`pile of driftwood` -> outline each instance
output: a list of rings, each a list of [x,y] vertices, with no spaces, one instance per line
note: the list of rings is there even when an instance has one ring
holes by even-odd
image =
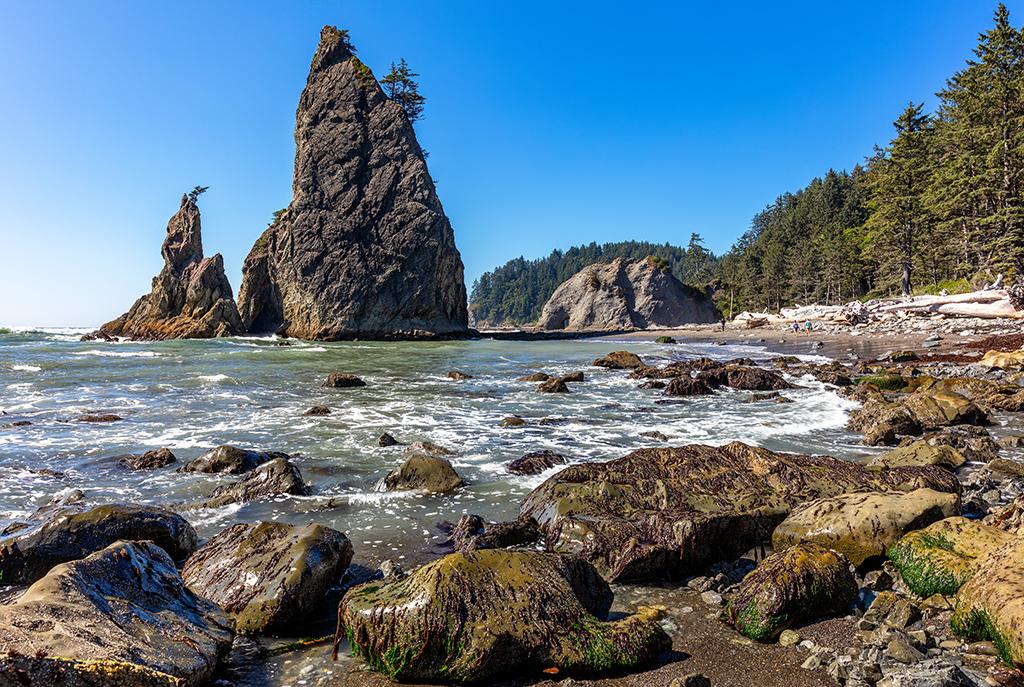
[[[898,300],[881,299],[864,302],[855,301],[847,304],[830,306],[817,304],[781,309],[779,315],[743,312],[736,316],[735,321],[755,327],[763,324],[813,321],[848,325],[866,323],[892,315],[905,314],[939,314],[947,316],[968,317],[991,319],[1001,318],[1024,319],[1024,286],[1006,288],[991,288],[963,294],[909,296]]]

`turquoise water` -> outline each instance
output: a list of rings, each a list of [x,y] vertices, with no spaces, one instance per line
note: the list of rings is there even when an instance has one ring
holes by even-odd
[[[606,461],[638,448],[664,445],[639,433],[657,430],[671,436],[671,444],[745,441],[775,449],[855,457],[864,450],[843,427],[851,404],[811,379],[792,380],[801,387],[784,393],[795,403],[742,403],[743,392],[728,392],[662,405],[660,391],[642,390],[623,372],[590,367],[590,361],[613,350],[628,349],[657,364],[694,356],[766,358],[770,354],[757,347],[610,341],[501,342],[488,340],[426,343],[343,342],[278,344],[275,340],[242,338],[207,341],[140,343],[80,342],[74,329],[0,334],[0,448],[0,525],[24,517],[59,493],[81,488],[92,502],[127,501],[166,505],[199,499],[230,478],[174,472],[175,467],[137,472],[122,469],[111,456],[168,446],[182,463],[219,444],[289,452],[314,490],[313,495],[185,513],[204,537],[233,522],[269,519],[293,522],[318,521],[346,532],[353,541],[357,559],[371,564],[387,557],[412,564],[434,554],[445,537],[436,525],[470,511],[495,520],[515,517],[522,497],[547,476],[518,477],[507,474],[503,465],[529,451],[552,448],[574,461]],[[469,484],[455,494],[434,497],[377,492],[374,485],[402,461],[402,447],[378,448],[375,438],[386,430],[404,443],[426,439],[453,450],[452,463]],[[583,369],[587,378],[567,395],[542,394],[515,378],[538,371],[560,374]],[[325,389],[319,385],[332,370],[357,374],[368,383],[364,389]],[[504,429],[497,424],[513,413],[530,421],[558,417],[558,424]],[[124,419],[110,423],[83,423],[77,417],[110,412]],[[330,406],[334,412],[325,418],[301,415],[314,403]],[[445,375],[455,368],[475,377],[458,383]],[[43,469],[61,472],[63,477],[38,473]]]

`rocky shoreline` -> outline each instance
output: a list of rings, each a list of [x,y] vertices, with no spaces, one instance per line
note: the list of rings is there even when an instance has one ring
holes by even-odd
[[[1017,599],[1024,569],[1019,537],[1023,439],[1009,431],[1024,408],[1024,358],[1016,334],[946,349],[893,347],[881,358],[812,363],[784,356],[768,360],[683,358],[655,367],[627,349],[596,359],[592,369],[558,377],[531,375],[540,392],[568,393],[594,375],[612,375],[661,394],[669,403],[724,392],[735,402],[778,403],[804,379],[817,379],[862,404],[850,420],[868,444],[889,448],[864,464],[822,456],[777,453],[743,444],[671,446],[639,450],[609,462],[576,464],[557,471],[524,499],[518,520],[493,524],[471,514],[452,524],[446,556],[403,562],[364,560],[345,533],[322,525],[238,524],[201,543],[187,518],[195,509],[309,494],[300,470],[289,454],[221,446],[181,466],[169,450],[117,457],[128,469],[225,475],[219,487],[195,501],[153,506],[92,504],[80,492],[63,495],[0,534],[0,568],[6,588],[0,606],[0,684],[125,684],[312,685],[482,681],[492,684],[741,685],[756,677],[766,685],[1015,685],[1024,656]],[[421,442],[405,447],[405,462],[381,480],[380,489],[451,496],[464,484],[443,446]],[[552,469],[565,459],[543,450],[508,465],[519,474]],[[363,380],[337,372],[326,383],[340,394],[365,394]],[[140,578],[143,589],[161,589],[162,599],[136,597]],[[472,377],[453,370],[452,384]]]

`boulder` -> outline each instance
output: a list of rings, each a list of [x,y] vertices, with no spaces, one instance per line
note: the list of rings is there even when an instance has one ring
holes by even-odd
[[[923,529],[911,532],[901,538],[889,549],[888,556],[899,571],[904,581],[912,591],[923,598],[934,594],[953,595],[976,571],[979,560],[1014,537],[1010,534],[992,526],[962,517],[952,517],[934,523]]]
[[[658,611],[642,608],[637,614],[613,621],[605,621],[613,594],[591,565],[580,560],[532,551],[481,550],[468,553],[454,553],[421,567],[401,581],[368,583],[352,588],[342,599],[339,617],[339,631],[343,630],[352,652],[363,657],[372,668],[397,681],[482,682],[515,673],[554,668],[560,672],[596,674],[635,668],[652,660],[672,644],[656,620]]]
[[[949,624],[954,633],[968,640],[989,640],[994,644],[1001,659],[1010,666],[1024,667],[1024,594],[1024,539],[1016,536],[976,562],[976,573],[957,591],[954,611]]]
[[[195,595],[185,587],[169,555],[153,543],[121,541],[76,561],[59,565],[29,587],[15,602],[0,606],[0,683],[7,685],[61,685],[71,687],[113,686],[134,687],[199,687],[210,680],[219,661],[230,649],[233,639],[232,623],[216,605]]]
[[[965,463],[966,459],[958,450],[946,445],[934,445],[923,439],[896,448],[874,457],[867,463],[871,467],[888,467],[938,465],[950,468],[957,468]]]
[[[936,430],[955,425],[984,425],[989,423],[987,415],[982,409],[962,395],[953,392],[935,391],[925,389],[891,401],[878,392],[861,395],[862,407],[851,413],[848,426],[851,430],[864,432],[865,436],[864,442],[870,445],[895,444],[899,435],[920,435],[922,431]]]
[[[83,558],[120,540],[148,540],[162,548],[175,560],[183,560],[195,550],[198,536],[192,526],[178,514],[161,508],[136,505],[107,504],[85,509],[80,502],[71,506],[59,506],[45,511],[46,518],[28,528],[19,530],[16,536],[4,539],[0,548],[0,577],[4,584],[29,584],[40,578],[58,564]]]
[[[990,423],[985,412],[965,397],[954,392],[938,391],[928,391],[913,393],[901,401],[909,414],[926,430],[961,424],[986,425]]]
[[[1000,446],[985,428],[973,425],[956,425],[942,428],[924,435],[923,439],[933,445],[946,445],[958,451],[967,461],[986,463],[998,457],[1000,450]]]
[[[700,373],[697,379],[705,382],[713,388],[724,386],[739,390],[756,391],[776,391],[794,388],[778,372],[751,366],[727,365],[722,367],[706,370]]]
[[[727,606],[727,615],[737,630],[747,637],[759,641],[773,641],[784,630],[806,620],[843,613],[857,595],[858,587],[850,568],[850,562],[841,554],[815,543],[805,542],[768,556],[742,582]]]
[[[507,466],[508,472],[515,475],[535,475],[559,465],[563,465],[567,463],[564,456],[556,452],[546,449],[528,453],[510,462]]]
[[[869,492],[844,494],[811,501],[797,506],[772,533],[772,545],[778,551],[800,542],[810,541],[842,553],[857,567],[884,556],[887,550],[906,532],[921,528],[938,520],[960,514],[960,499],[958,494],[940,492],[929,489],[919,489],[909,492]]]
[[[466,380],[473,379],[473,375],[468,374],[457,370],[452,370],[447,373],[447,378],[457,381],[461,381]]]
[[[882,359],[887,362],[894,363],[911,362],[919,359],[917,353],[911,350],[901,350],[897,351],[892,351],[883,356]]]
[[[302,415],[318,417],[330,415],[332,411],[328,406],[320,405],[314,405],[305,411]]]
[[[300,526],[282,523],[260,522],[234,525],[216,535],[188,559],[181,574],[185,584],[192,592],[215,603],[232,618],[238,633],[262,633],[290,628],[320,607],[329,588],[337,583],[352,557],[352,546],[344,534],[331,528],[315,524]]]
[[[416,454],[425,454],[433,456],[445,456],[453,454],[450,450],[446,448],[429,441],[419,441],[409,445],[405,450],[405,454],[409,456]]]
[[[683,396],[706,395],[713,393],[713,389],[709,386],[705,380],[684,375],[672,379],[664,389],[663,394],[667,396]]]
[[[720,447],[698,445],[642,449],[610,462],[573,464],[552,476],[526,496],[520,515],[536,519],[546,537],[549,550],[579,555],[594,563],[608,580],[619,581],[682,577],[716,561],[733,560],[766,538],[798,503],[854,491],[931,489],[959,494],[960,484],[948,471],[938,467],[906,468],[876,471],[832,457],[777,453],[736,442]]]
[[[242,334],[245,330],[234,301],[231,287],[225,275],[223,257],[219,254],[204,259],[201,235],[200,212],[195,200],[183,195],[179,210],[170,219],[162,249],[164,267],[153,280],[151,292],[139,298],[125,314],[101,327],[97,333],[105,337],[124,337],[141,340],[195,338],[207,338]]]
[[[382,481],[382,488],[386,491],[416,491],[426,493],[448,493],[464,485],[464,482],[447,459],[440,456],[422,452],[407,452],[409,456],[402,465],[388,474]]]
[[[518,378],[517,381],[524,382],[544,382],[550,380],[551,376],[543,372],[539,372],[524,376]]]
[[[179,472],[194,472],[214,474],[230,474],[235,475],[245,473],[265,463],[278,458],[289,460],[290,456],[284,453],[249,450],[227,445],[222,445],[204,453],[179,468]]]
[[[518,416],[510,416],[502,419],[498,426],[505,428],[514,428],[526,426],[528,424],[526,420]]]
[[[631,352],[625,351],[615,351],[593,361],[593,366],[603,367],[609,369],[635,369],[643,366],[643,362],[639,356]]]
[[[365,387],[366,383],[357,376],[345,373],[337,372],[331,372],[324,382],[323,386],[329,388],[346,388]]]
[[[245,261],[239,297],[240,316],[250,332],[279,332],[302,339],[411,338],[465,334],[467,330],[467,302],[462,260],[410,120],[399,103],[387,97],[368,67],[356,57],[346,31],[324,26],[296,112],[294,172],[291,203],[258,238]]]
[[[132,470],[144,470],[161,468],[176,462],[176,458],[172,452],[166,448],[147,451],[141,454],[131,454],[118,457],[118,464],[122,467]]]
[[[555,378],[541,383],[537,388],[538,391],[544,393],[569,393],[569,389],[565,382],[561,379]]]
[[[897,373],[878,373],[860,377],[855,381],[860,385],[869,385],[880,391],[902,391],[907,385],[906,379],[901,375]]]
[[[386,432],[380,435],[377,440],[378,446],[383,447],[388,447],[397,445],[401,444],[390,434]]]
[[[674,344],[678,342],[672,336],[663,335],[659,336],[655,339],[655,343],[662,344]]]
[[[209,499],[187,506],[191,508],[216,508],[231,504],[239,504],[286,495],[309,495],[311,491],[304,481],[298,468],[286,458],[276,458],[249,471],[239,480],[216,488]]]
[[[932,390],[957,393],[963,396],[987,409],[1015,412],[1024,411],[1024,389],[1015,384],[1000,383],[989,380],[970,377],[952,377],[940,379],[932,379],[928,388]]]
[[[1010,370],[1017,370],[1024,369],[1024,350],[1013,351],[1009,352],[991,350],[986,353],[976,364],[981,367]]]
[[[478,550],[533,545],[541,537],[536,521],[525,519],[487,524],[477,515],[464,515],[452,529],[449,541],[454,551],[465,552]]]
[[[581,383],[585,381],[585,376],[583,371],[575,371],[561,377],[562,381],[568,383]]]

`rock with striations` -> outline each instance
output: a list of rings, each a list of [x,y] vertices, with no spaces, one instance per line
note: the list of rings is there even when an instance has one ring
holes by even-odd
[[[720,317],[711,301],[705,294],[683,284],[663,265],[653,258],[649,257],[630,263],[620,257],[609,263],[596,263],[585,268],[558,286],[543,308],[539,322],[540,327],[547,330],[568,330],[573,331],[639,329],[658,327],[672,327],[693,323],[714,323]]]
[[[297,109],[295,137],[296,149],[292,203],[258,239],[244,262],[238,309],[249,332],[279,332],[304,339],[399,338],[461,334],[467,331],[467,303],[462,261],[413,128],[402,107],[386,96],[368,68],[355,56],[346,32],[327,26],[323,29]]]
[[[59,687],[198,687],[209,683],[220,659],[230,650],[234,635],[230,620],[215,604],[193,594],[185,587],[168,553],[150,542],[121,541],[79,560],[57,566],[33,584],[15,602],[0,606],[0,685],[45,685]]]
[[[238,335],[245,332],[234,300],[231,287],[225,275],[223,260],[220,254],[204,259],[201,235],[200,212],[196,202],[183,195],[180,209],[170,219],[161,252],[165,263],[160,273],[153,279],[151,292],[139,298],[127,313],[101,327],[97,334],[143,340],[202,338]]]
[[[682,447],[642,449],[606,463],[572,464],[551,477],[527,496],[519,514],[536,519],[544,533],[550,551],[579,555],[592,562],[609,581],[675,578],[691,574],[712,562],[733,560],[767,537],[797,504],[853,491],[892,489],[905,492],[924,487],[958,494],[961,488],[955,476],[941,467],[929,466],[876,471],[833,457],[778,453],[736,442],[720,447],[692,445]]]
[[[236,631],[244,634],[289,628],[306,617],[322,603],[329,588],[337,582],[352,558],[352,547],[347,537],[339,531],[313,523],[303,526],[281,523],[261,522],[234,525],[220,532],[190,557],[181,572],[187,589],[219,605],[235,622]]]

